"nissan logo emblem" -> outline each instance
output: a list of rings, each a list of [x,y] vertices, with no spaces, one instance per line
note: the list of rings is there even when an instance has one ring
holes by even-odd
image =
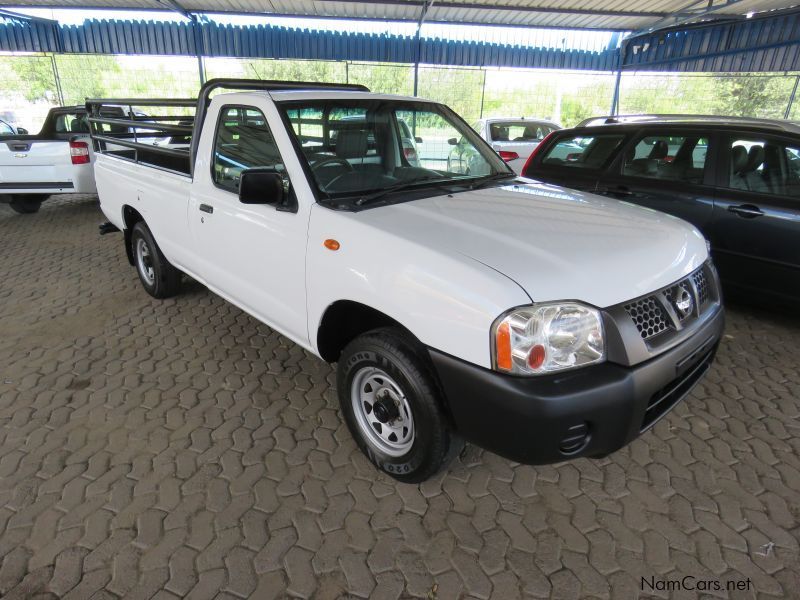
[[[679,287],[676,291],[674,303],[675,307],[682,317],[686,317],[692,312],[693,306],[693,300],[691,294],[683,287]]]

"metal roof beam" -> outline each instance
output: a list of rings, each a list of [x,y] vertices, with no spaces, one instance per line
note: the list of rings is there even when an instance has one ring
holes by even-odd
[[[32,16],[19,13],[6,9],[0,8],[0,17],[10,18],[27,21],[35,21],[42,22],[50,24],[56,24],[57,21],[40,17]]]
[[[177,13],[192,21],[196,21],[197,17],[186,9],[176,0],[155,0],[159,3],[167,7],[167,9]]]
[[[453,1],[437,1],[436,7],[444,9],[450,8],[463,9],[473,9],[495,11],[529,13],[558,14],[596,16],[626,17],[637,18],[659,18],[668,17],[671,13],[654,11],[604,10],[573,8],[541,7],[503,4],[487,4]],[[423,6],[427,2],[410,2],[406,0],[370,0],[366,2],[362,0],[318,0],[322,3],[328,2],[400,6],[410,7],[417,6]]]
[[[660,30],[679,26],[696,20],[723,9],[729,8],[743,0],[728,0],[721,4],[713,5],[713,0],[695,0],[672,15],[667,16],[657,21],[646,28],[634,33],[631,38],[652,33]],[[695,7],[705,3],[705,7],[697,9]],[[732,18],[732,15],[725,15],[725,18]]]

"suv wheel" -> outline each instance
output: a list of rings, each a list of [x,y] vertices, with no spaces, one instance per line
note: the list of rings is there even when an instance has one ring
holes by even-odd
[[[380,469],[396,479],[410,483],[421,482],[436,473],[461,444],[460,440],[453,434],[442,411],[438,388],[429,369],[420,357],[414,344],[399,331],[391,329],[380,329],[363,334],[351,342],[343,351],[337,366],[337,383],[340,405],[346,422],[360,449]]]

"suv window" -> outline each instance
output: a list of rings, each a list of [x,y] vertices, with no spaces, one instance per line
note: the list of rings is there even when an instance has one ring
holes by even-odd
[[[686,135],[680,136],[665,134],[648,135],[640,139],[638,143],[627,151],[623,168],[623,175],[696,183],[702,183],[707,154],[708,138],[700,136]]]
[[[760,193],[791,197],[800,199],[800,145],[778,142],[755,138],[733,139],[729,147],[730,165],[728,188]]]
[[[238,193],[239,178],[243,170],[258,167],[271,167],[278,171],[283,171],[283,166],[279,151],[263,114],[260,110],[250,107],[223,107],[218,124],[214,148],[213,179],[217,185],[234,193]]]
[[[547,165],[594,169],[602,168],[608,161],[621,144],[624,137],[622,134],[603,134],[591,136],[570,136],[559,139],[545,154],[542,162]]]

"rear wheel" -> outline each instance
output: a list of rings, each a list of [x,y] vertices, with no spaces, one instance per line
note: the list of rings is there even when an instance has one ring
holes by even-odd
[[[461,441],[451,431],[441,407],[438,389],[432,373],[420,355],[416,345],[397,329],[378,329],[359,336],[344,349],[338,363],[337,383],[340,405],[347,424],[359,447],[375,466],[400,481],[411,483],[424,481],[436,473],[461,445]]]
[[[171,297],[179,291],[181,279],[181,272],[166,260],[146,224],[141,221],[134,225],[131,235],[131,243],[132,253],[139,278],[144,288],[151,296],[161,299]]]
[[[22,214],[32,214],[38,212],[42,203],[48,196],[46,195],[37,194],[35,195],[15,195],[11,197],[10,206],[15,212]]]

